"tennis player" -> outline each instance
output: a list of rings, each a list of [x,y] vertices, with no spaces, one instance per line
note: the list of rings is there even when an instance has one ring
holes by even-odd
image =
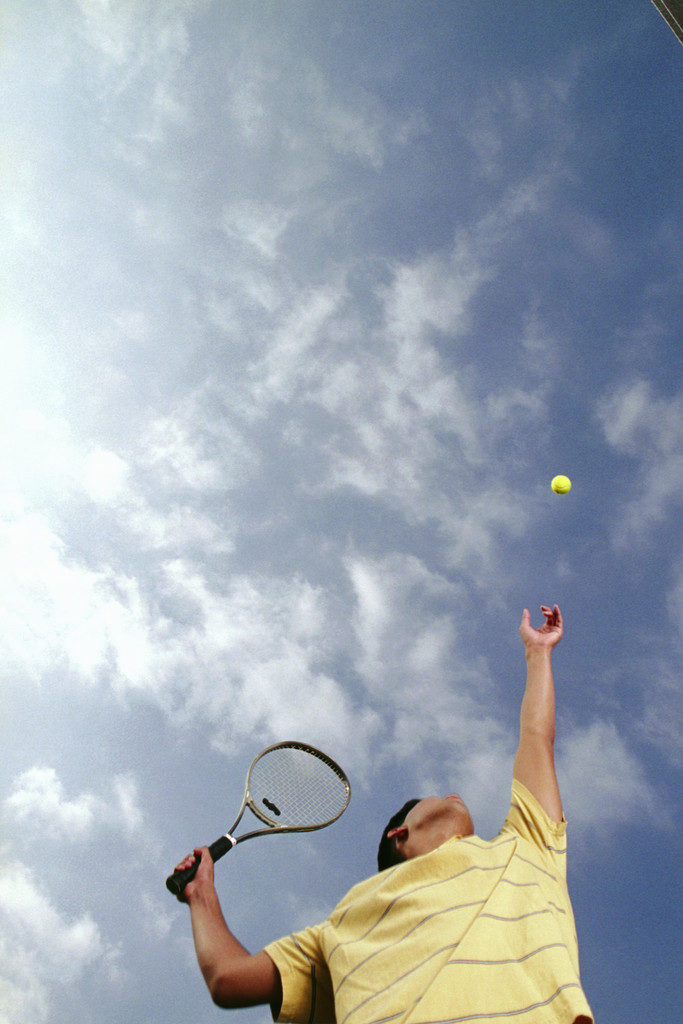
[[[224,921],[213,881],[213,863],[205,847],[198,872],[181,897],[189,906],[198,962],[214,1002],[227,1009],[269,1003],[275,1020],[304,1022],[315,1021],[343,1024],[429,1024],[474,1021],[492,1024],[510,1020],[525,1024],[592,1024],[593,1017],[581,985],[574,919],[566,882],[566,827],[554,764],[555,708],[551,653],[564,631],[558,605],[540,607],[545,620],[539,629],[531,627],[529,610],[523,612],[520,628],[528,668],[521,708],[519,746],[514,760],[511,807],[499,835],[489,842],[476,836],[469,810],[458,795],[411,800],[393,816],[383,831],[378,854],[378,873],[351,889],[325,922],[274,942],[253,956],[235,939]],[[194,862],[194,853],[177,866],[184,869]]]

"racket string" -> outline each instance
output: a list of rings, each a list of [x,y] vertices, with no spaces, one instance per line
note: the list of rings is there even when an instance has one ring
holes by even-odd
[[[278,748],[267,752],[253,765],[250,774],[249,785],[252,801],[261,808],[276,805],[280,813],[277,817],[277,824],[295,827],[304,827],[324,823],[337,817],[345,807],[348,800],[348,784],[330,764],[312,752],[296,748]]]

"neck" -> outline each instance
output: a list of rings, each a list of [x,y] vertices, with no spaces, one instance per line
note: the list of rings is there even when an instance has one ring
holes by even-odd
[[[432,852],[446,842],[453,838],[462,838],[462,835],[442,829],[438,829],[421,832],[416,836],[411,836],[407,839],[404,847],[407,860]]]

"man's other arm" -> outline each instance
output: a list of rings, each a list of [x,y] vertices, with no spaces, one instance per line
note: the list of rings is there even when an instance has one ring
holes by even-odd
[[[513,767],[513,776],[532,793],[552,820],[560,822],[564,815],[555,771],[554,756],[555,722],[555,702],[551,658],[552,649],[561,639],[563,632],[562,616],[558,605],[552,607],[540,606],[546,621],[542,627],[535,629],[531,626],[529,611],[525,608],[519,630],[524,644],[527,672],[526,686],[520,712],[520,740]]]
[[[182,870],[192,865],[197,854],[201,854],[201,861],[195,876],[179,899],[189,905],[195,948],[199,965],[213,1001],[220,1007],[230,1009],[269,1003],[275,1018],[279,1015],[282,997],[280,974],[272,959],[264,951],[251,955],[227,928],[214,885],[213,862],[207,847],[196,850],[176,867]]]

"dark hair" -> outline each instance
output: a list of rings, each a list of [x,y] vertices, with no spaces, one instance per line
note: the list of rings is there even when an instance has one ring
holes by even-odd
[[[378,870],[382,871],[405,860],[405,856],[399,851],[395,837],[389,838],[387,833],[403,824],[408,813],[421,799],[415,798],[406,802],[401,809],[390,818],[382,834],[377,856]]]

